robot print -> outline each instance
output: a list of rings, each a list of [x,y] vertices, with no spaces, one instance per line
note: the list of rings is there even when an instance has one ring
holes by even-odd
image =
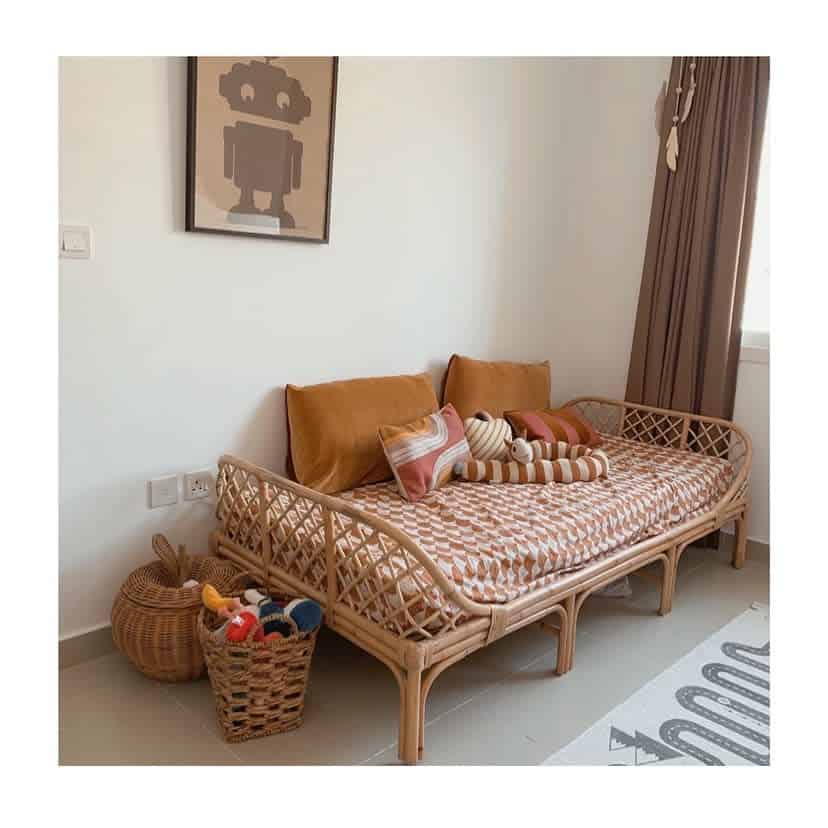
[[[203,230],[327,242],[336,64],[334,58],[262,58],[194,58],[190,63],[189,169],[187,230]]]

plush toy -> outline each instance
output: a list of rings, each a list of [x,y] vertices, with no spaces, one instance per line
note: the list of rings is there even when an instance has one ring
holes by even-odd
[[[519,463],[529,463],[534,459],[533,452],[530,444],[526,439],[519,437],[512,440],[507,437],[504,441],[506,447],[508,458]]]
[[[285,637],[289,636],[293,633],[293,629],[290,625],[284,618],[284,605],[274,601],[267,600],[259,605],[259,615],[260,619],[266,619],[270,616],[277,616],[269,620],[265,620],[262,626],[263,634],[265,637],[270,634],[276,632]]]
[[[489,413],[485,411],[479,411],[463,421],[465,435],[472,457],[476,460],[508,460],[508,449],[504,444],[504,438],[511,436],[512,431],[508,422],[502,418],[495,418]]]
[[[529,442],[522,438],[507,441],[512,462],[490,461],[485,462],[477,461],[455,463],[454,472],[459,478],[470,481],[484,481],[496,483],[560,483],[589,482],[609,475],[610,464],[608,456],[599,450],[580,445],[573,446],[563,442],[549,443],[542,441]]]
[[[240,642],[245,640],[253,627],[258,625],[258,615],[243,610],[229,619],[223,627],[224,633],[226,640],[233,642]]]
[[[303,598],[297,598],[288,603],[284,608],[284,614],[293,620],[300,632],[309,631],[315,629],[320,626],[322,619],[322,611],[320,605],[314,600]]]
[[[291,618],[300,632],[312,630],[321,625],[322,615],[322,610],[317,602],[306,598],[297,598],[284,605],[280,602],[272,601],[266,596],[254,589],[247,589],[244,594],[245,600],[258,606],[260,610],[260,618],[275,612]],[[267,612],[264,605],[269,602]],[[276,629],[281,631],[281,627],[272,627]]]
[[[202,591],[202,600],[205,606],[228,620],[214,634],[218,639],[235,642],[244,641],[254,625],[258,625],[253,635],[254,641],[269,641],[292,635],[295,630],[286,619],[290,618],[300,632],[312,630],[321,625],[322,611],[317,602],[304,598],[294,599],[286,605],[282,602],[272,600],[266,595],[255,589],[247,589],[243,595],[248,604],[243,606],[239,599],[222,597],[212,585],[206,583]]]
[[[244,599],[249,604],[258,606],[265,602],[270,600],[268,596],[253,588],[248,588],[244,593]]]
[[[225,623],[213,633],[217,640],[237,642],[245,640],[252,627],[258,624],[259,614],[258,606],[243,606],[239,598],[222,596],[209,582],[202,588],[202,601],[204,606],[226,619]]]
[[[202,601],[205,607],[224,617],[229,617],[238,612],[243,608],[241,602],[238,598],[232,597],[223,597],[218,592],[211,584],[207,583],[202,590]]]
[[[570,444],[562,441],[550,442],[539,440],[528,441],[525,437],[519,437],[512,440],[507,438],[505,442],[510,459],[519,463],[528,463],[538,460],[558,460],[562,459],[575,460],[581,457],[594,455],[596,451],[582,444]]]

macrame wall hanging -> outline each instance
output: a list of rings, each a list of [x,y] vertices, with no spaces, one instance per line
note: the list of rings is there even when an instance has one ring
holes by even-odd
[[[683,85],[685,58],[682,57],[680,63],[679,80],[675,92],[675,101],[674,114],[672,118],[672,126],[669,132],[666,144],[666,162],[668,167],[672,172],[676,171],[679,152],[678,131],[678,126],[686,121],[690,113],[696,86],[695,72],[696,68],[695,60],[691,57],[689,65],[689,85],[685,95],[683,107],[681,105],[681,97],[684,92]],[[678,115],[681,108],[681,116]]]

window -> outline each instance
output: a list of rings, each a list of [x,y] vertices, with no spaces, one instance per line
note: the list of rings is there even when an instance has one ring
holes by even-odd
[[[769,194],[770,164],[769,113],[768,113],[764,143],[762,149],[757,187],[757,199],[755,211],[752,246],[748,272],[742,325],[743,329],[743,345],[750,347],[769,347],[770,311],[770,221]]]

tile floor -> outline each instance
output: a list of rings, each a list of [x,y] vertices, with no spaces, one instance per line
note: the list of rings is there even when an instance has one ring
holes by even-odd
[[[564,677],[554,676],[556,642],[533,625],[480,650],[443,674],[435,684],[428,700],[424,764],[538,764],[756,600],[769,602],[768,560],[750,559],[742,571],[731,569],[727,552],[689,548],[682,559],[673,613],[662,618],[654,614],[658,603],[655,587],[641,578],[632,579],[634,594],[630,600],[590,598],[581,612],[574,669]],[[315,655],[303,726],[294,732],[232,745],[223,743],[215,722],[212,695],[207,680],[168,686],[143,677],[116,652],[59,671],[59,757],[62,765],[271,764],[397,764],[398,689],[389,671],[377,661],[329,631],[322,630]]]

